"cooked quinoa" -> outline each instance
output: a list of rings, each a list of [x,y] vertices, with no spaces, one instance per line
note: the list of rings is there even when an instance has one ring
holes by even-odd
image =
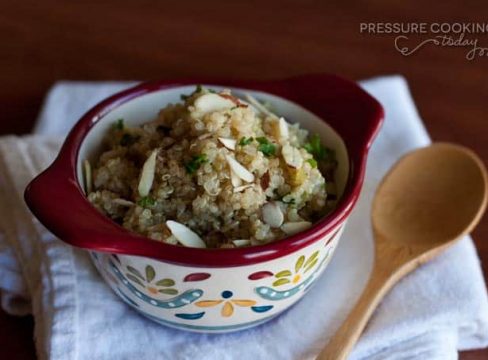
[[[214,248],[226,248],[264,244],[306,229],[334,207],[337,199],[334,182],[336,163],[333,151],[322,145],[317,135],[309,136],[307,131],[274,114],[266,107],[250,96],[245,102],[232,96],[230,91],[217,92],[199,86],[191,95],[182,95],[182,103],[168,105],[161,110],[156,120],[134,127],[128,127],[122,118],[115,123],[105,138],[104,149],[93,168],[85,161],[86,187],[89,201],[99,210],[126,228],[155,240],[177,245]]]

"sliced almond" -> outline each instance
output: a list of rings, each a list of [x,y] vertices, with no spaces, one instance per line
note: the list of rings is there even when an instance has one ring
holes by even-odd
[[[303,164],[303,159],[301,154],[299,150],[296,148],[288,144],[287,144],[282,147],[282,155],[284,159],[288,166],[289,166],[296,169],[301,167]]]
[[[240,247],[247,246],[251,244],[251,242],[250,240],[242,239],[236,239],[238,240],[233,240],[232,242],[236,247]]]
[[[129,207],[134,205],[134,202],[125,199],[119,198],[117,198],[113,200],[113,202],[119,205]]]
[[[254,180],[254,175],[236,160],[232,157],[228,155],[226,155],[226,159],[230,167],[232,172],[233,172],[241,179],[247,182],[253,182]]]
[[[298,222],[289,222],[285,223],[281,226],[281,230],[284,232],[288,235],[293,235],[297,233],[301,232],[311,227],[312,223],[307,221],[300,221]]]
[[[267,202],[269,203],[264,204],[262,208],[262,217],[264,222],[270,226],[274,228],[278,228],[282,225],[284,220],[284,216],[279,205],[274,202]]]
[[[288,124],[284,118],[282,116],[279,120],[279,128],[280,138],[283,139],[288,139],[289,137],[289,131]]]
[[[233,192],[236,193],[241,192],[247,189],[248,188],[252,187],[252,185],[248,184],[240,186],[234,188]]]
[[[186,226],[182,224],[171,220],[167,220],[166,224],[169,229],[174,237],[183,245],[187,247],[206,248],[205,242],[194,232]]]
[[[266,171],[261,178],[260,181],[261,188],[265,191],[266,191],[269,186],[271,178],[269,171]]]
[[[92,192],[93,184],[92,173],[91,166],[88,160],[84,160],[83,164],[84,166],[85,186],[86,195],[88,195]]]
[[[236,105],[240,105],[240,103],[239,99],[234,96],[224,92],[221,92],[217,94],[222,97],[230,100]]]
[[[156,158],[158,150],[156,149],[152,151],[152,152],[145,162],[143,166],[140,180],[138,185],[138,189],[139,195],[143,197],[148,195],[151,189],[153,182],[155,173],[156,163]]]
[[[217,94],[212,93],[208,93],[199,97],[195,100],[194,105],[195,109],[200,112],[207,113],[213,112],[229,108],[235,106],[234,102],[221,96]]]
[[[227,138],[219,137],[218,139],[227,149],[232,150],[234,151],[236,147],[236,140]]]
[[[241,186],[242,182],[242,180],[231,170],[230,174],[231,178],[231,182],[234,187],[235,188]]]
[[[266,115],[274,118],[278,118],[275,114],[270,111],[261,103],[255,98],[249,94],[246,94],[245,96],[248,102],[255,108],[260,112]]]
[[[212,136],[212,134],[210,133],[205,133],[201,135],[198,138],[199,140],[203,140],[208,138]]]

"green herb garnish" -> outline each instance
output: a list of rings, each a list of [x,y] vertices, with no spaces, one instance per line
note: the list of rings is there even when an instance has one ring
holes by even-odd
[[[296,202],[297,201],[293,198],[291,198],[287,201],[286,201],[282,199],[281,201],[286,204],[290,205],[294,205]]]
[[[242,137],[239,142],[239,145],[242,146],[248,145],[254,140],[253,137],[247,137],[249,138],[243,137]]]
[[[153,198],[149,196],[145,196],[138,200],[137,203],[139,206],[146,207],[155,205],[156,201]]]
[[[117,130],[123,130],[124,128],[124,119],[121,118],[117,120],[113,125],[114,129]]]
[[[305,150],[314,156],[317,161],[333,161],[335,158],[335,154],[333,150],[322,145],[319,136],[315,133],[310,139],[310,141],[303,146]]]
[[[125,146],[129,146],[133,144],[137,141],[139,137],[138,136],[134,136],[128,133],[124,133],[120,141],[120,145]]]
[[[307,159],[306,162],[308,162],[311,166],[313,168],[317,168],[317,162],[316,160],[312,158],[313,159]]]
[[[200,166],[208,161],[206,154],[200,154],[202,155],[193,156],[191,161],[185,164],[185,168],[188,174],[193,174],[197,171]]]
[[[269,156],[275,155],[276,149],[276,145],[272,144],[266,137],[259,137],[255,139],[259,142],[258,150],[262,152],[266,157],[271,157]]]

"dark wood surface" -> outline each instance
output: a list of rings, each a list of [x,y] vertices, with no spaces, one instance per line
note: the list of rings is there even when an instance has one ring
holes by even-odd
[[[404,2],[384,0],[360,1],[352,5],[335,5],[325,1],[151,1],[59,2],[47,0],[33,2],[0,0],[0,134],[29,133],[46,92],[53,83],[60,79],[89,80],[140,80],[194,75],[245,78],[276,78],[312,72],[332,72],[354,79],[361,79],[384,74],[402,74],[407,79],[421,115],[434,140],[455,142],[471,147],[488,163],[488,76],[488,57],[475,58],[472,62],[465,59],[466,49],[428,46],[408,58],[394,50],[394,35],[360,35],[359,28],[360,22],[440,22],[444,21],[457,22],[487,21],[488,3],[484,1],[442,1],[437,5],[423,1]],[[29,318],[15,318],[0,312],[0,353],[18,359],[31,359],[36,357],[32,337],[33,320]],[[486,276],[488,269],[488,222],[485,217],[473,233]],[[488,359],[488,350],[461,353],[461,360]],[[488,46],[488,35],[479,35],[481,45]]]

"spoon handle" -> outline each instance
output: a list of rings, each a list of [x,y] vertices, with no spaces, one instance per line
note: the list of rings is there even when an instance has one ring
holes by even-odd
[[[361,296],[355,306],[342,325],[319,355],[316,360],[345,360],[360,336],[375,309],[389,289],[397,282],[403,269],[381,266],[385,264],[376,263],[371,276]]]

